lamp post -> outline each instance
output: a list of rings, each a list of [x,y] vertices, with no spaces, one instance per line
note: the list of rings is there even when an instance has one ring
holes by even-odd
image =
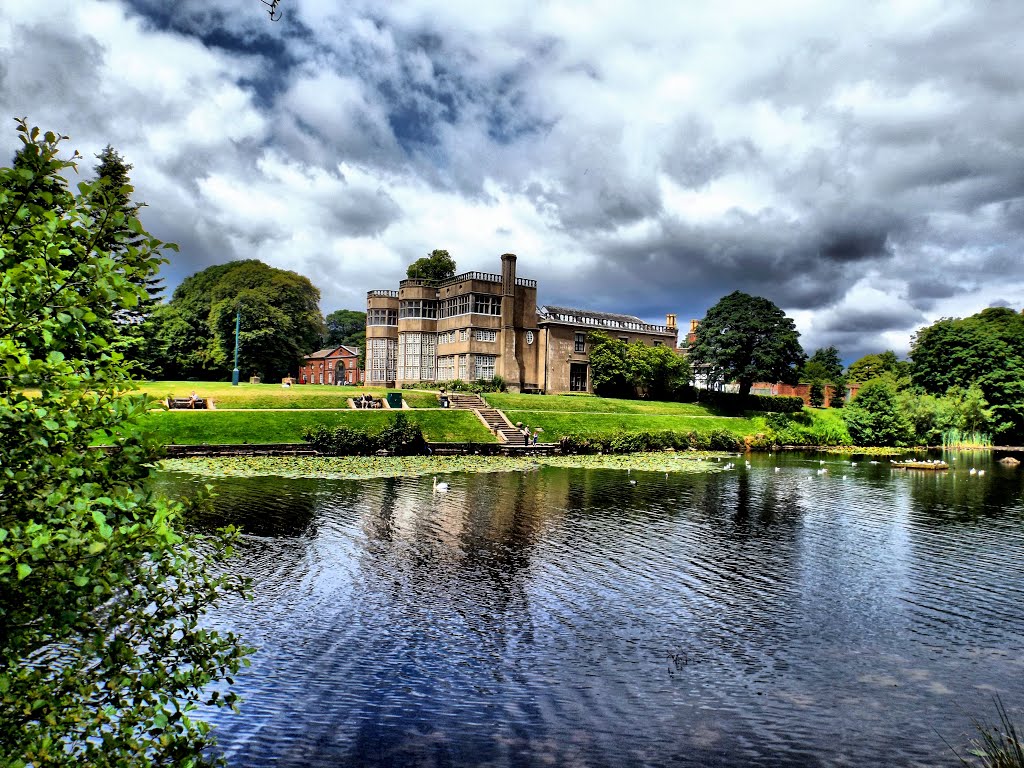
[[[234,361],[234,367],[232,375],[232,386],[238,386],[239,382],[239,370],[238,363],[239,347],[240,325],[240,310],[238,310],[236,316],[235,342]]]

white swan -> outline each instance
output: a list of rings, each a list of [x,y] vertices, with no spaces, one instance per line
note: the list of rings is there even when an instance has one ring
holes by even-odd
[[[447,492],[449,489],[449,482],[442,482],[438,483],[435,475],[433,481],[433,488],[434,492]]]

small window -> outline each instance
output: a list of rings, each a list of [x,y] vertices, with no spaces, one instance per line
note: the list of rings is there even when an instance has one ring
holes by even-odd
[[[575,333],[575,339],[574,352],[581,353],[585,351],[585,335],[582,333]]]
[[[534,332],[531,330],[526,332],[526,343],[529,345],[534,342]]]
[[[620,336],[619,335],[618,340],[624,343],[628,343],[628,337],[626,336]]]

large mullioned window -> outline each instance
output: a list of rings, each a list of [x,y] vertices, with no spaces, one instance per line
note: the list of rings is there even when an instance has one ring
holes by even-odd
[[[474,361],[475,363],[475,368],[474,379],[492,379],[495,374],[495,370],[496,356],[492,355],[475,355]]]
[[[501,314],[501,305],[502,297],[485,294],[464,294],[444,299],[441,303],[439,317],[444,318],[473,313],[497,316]]]
[[[405,381],[422,381],[435,379],[436,352],[436,334],[430,333],[409,332],[400,334],[398,345],[398,362],[397,379]]]
[[[398,319],[398,311],[394,309],[388,309],[378,308],[368,310],[367,317],[367,325],[382,326],[396,326]]]
[[[437,379],[440,381],[447,381],[455,378],[455,356],[448,355],[438,357],[437,364]]]
[[[420,318],[435,319],[437,316],[438,306],[438,302],[433,300],[418,299],[414,300],[404,300],[400,302],[399,318]]]
[[[395,381],[397,356],[397,343],[394,339],[382,338],[367,339],[367,353],[368,381],[381,383]]]

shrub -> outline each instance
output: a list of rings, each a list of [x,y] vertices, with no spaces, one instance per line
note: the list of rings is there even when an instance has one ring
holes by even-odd
[[[821,407],[824,405],[825,393],[823,385],[819,382],[813,382],[809,388],[809,403],[811,407]]]
[[[331,429],[323,425],[303,430],[302,439],[323,454],[343,456],[363,456],[372,455],[381,450],[385,450],[394,455],[418,455],[426,452],[427,445],[420,426],[410,422],[405,414],[399,412],[384,429],[376,435],[363,430],[342,426]]]
[[[708,391],[701,391],[698,397],[700,401],[725,413],[737,413],[745,411],[755,411],[789,413],[795,413],[801,411],[804,406],[802,398],[793,396],[745,395],[735,393]]]
[[[391,454],[404,456],[422,454],[426,452],[426,441],[419,425],[410,422],[405,414],[399,413],[376,437],[377,450],[386,450]]]

